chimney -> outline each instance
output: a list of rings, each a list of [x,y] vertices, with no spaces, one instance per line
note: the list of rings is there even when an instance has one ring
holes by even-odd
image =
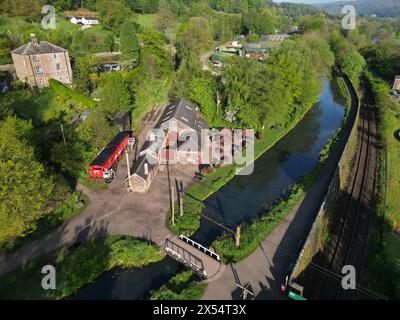
[[[38,41],[36,35],[33,33],[30,34],[32,44],[34,45],[38,45]]]
[[[149,174],[149,170],[148,163],[145,163],[144,166],[145,175],[148,176]]]

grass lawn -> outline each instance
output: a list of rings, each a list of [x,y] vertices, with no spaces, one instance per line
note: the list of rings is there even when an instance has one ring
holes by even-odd
[[[134,21],[143,27],[148,28],[155,28],[159,18],[159,15],[157,14],[140,14],[135,17]]]
[[[63,299],[76,293],[79,289],[88,284],[92,283],[103,273],[116,267],[127,268],[125,269],[142,267],[150,263],[161,261],[165,257],[154,245],[144,241],[128,237],[112,237],[83,245],[69,253],[62,252],[37,259],[18,269],[11,272],[0,279],[0,299],[33,299],[37,300],[42,299]],[[41,286],[42,276],[41,271],[42,267],[49,264],[53,265],[56,269],[56,290],[43,290]]]

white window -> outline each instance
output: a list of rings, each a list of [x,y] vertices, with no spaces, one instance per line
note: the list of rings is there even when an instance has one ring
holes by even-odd
[[[40,55],[38,54],[34,54],[33,57],[33,61],[36,62],[40,61]]]
[[[42,67],[38,66],[34,67],[34,70],[35,74],[43,74],[43,70]]]
[[[56,63],[56,70],[59,71],[61,70],[61,64],[60,63]]]

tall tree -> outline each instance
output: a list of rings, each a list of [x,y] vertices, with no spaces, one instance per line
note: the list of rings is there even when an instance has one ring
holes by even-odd
[[[100,100],[100,104],[103,111],[110,119],[117,113],[121,111],[128,111],[132,109],[133,99],[127,82],[123,76],[119,73],[106,73],[101,76],[99,80],[98,97]]]
[[[29,142],[32,129],[32,125],[26,121],[20,120],[14,117],[10,117],[0,123],[0,178],[1,182],[0,187],[0,244],[10,241],[18,237],[23,236],[29,231],[35,228],[37,220],[46,214],[46,210],[51,200],[51,196],[53,188],[53,184],[46,174],[45,168],[36,160],[34,149]]]
[[[120,27],[124,21],[130,14],[130,10],[123,0],[98,0],[96,7],[100,15],[101,21],[105,28],[117,31]]]
[[[130,64],[132,68],[139,64],[139,53],[140,49],[139,44],[136,33],[135,24],[129,20],[125,20],[121,27],[120,35],[122,58],[124,60]]]

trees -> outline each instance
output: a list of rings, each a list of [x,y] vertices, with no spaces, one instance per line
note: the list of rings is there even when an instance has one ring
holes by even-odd
[[[172,60],[168,52],[165,48],[165,39],[162,33],[154,29],[149,28],[144,30],[141,35],[141,40],[143,44],[143,47],[141,51],[141,57],[143,69],[146,76],[152,81],[161,78],[164,74],[168,73],[172,66]]]
[[[257,9],[253,9],[243,14],[243,27],[246,31],[250,31],[255,34],[260,35],[275,34],[276,24],[276,19],[274,14],[271,10],[267,9],[261,11],[255,10]]]
[[[77,127],[76,131],[78,135],[80,141],[84,142],[87,146],[97,148],[96,152],[101,149],[108,144],[115,135],[117,131],[116,127],[111,127],[105,115],[104,110],[96,109],[91,112],[89,116],[82,124]]]
[[[303,19],[300,25],[300,30],[304,31],[305,32],[309,32],[313,31],[320,30],[325,26],[325,21],[322,15],[308,15],[303,18]]]
[[[159,3],[159,0],[126,0],[127,5],[131,8],[132,11],[143,14],[149,13],[153,13],[157,12]]]
[[[132,96],[127,82],[123,76],[119,73],[106,73],[101,76],[99,80],[98,97],[100,100],[100,106],[103,111],[105,115],[111,118],[120,111],[128,111],[132,109]]]
[[[310,36],[304,39],[288,40],[271,53],[267,63],[260,63],[255,61],[238,58],[233,58],[223,72],[223,92],[226,100],[225,113],[226,120],[242,127],[254,129],[259,132],[268,129],[285,125],[292,121],[292,117],[296,115],[297,110],[314,103],[318,96],[321,84],[320,75],[328,71],[333,63],[333,56],[326,41]]]
[[[359,82],[359,78],[366,64],[364,57],[359,53],[355,50],[344,56],[340,64],[340,69],[341,67],[342,72],[349,76],[356,88],[357,87],[358,87]]]
[[[129,20],[125,20],[121,27],[120,34],[121,49],[122,55],[122,59],[129,63],[131,69],[135,67],[139,64],[139,50],[140,52],[139,44],[136,33],[136,28],[133,22]]]
[[[193,78],[190,82],[189,91],[189,98],[200,106],[202,113],[209,124],[212,124],[216,117],[218,112],[216,98],[217,84],[215,79],[206,75],[201,76]]]
[[[4,0],[1,6],[3,11],[13,16],[19,16],[23,17],[29,21],[38,21],[41,16],[41,12],[42,6],[40,0],[21,0],[17,1],[13,0]]]
[[[46,174],[45,168],[36,160],[34,149],[29,143],[31,139],[32,129],[32,125],[28,122],[20,120],[15,117],[9,117],[0,123],[0,178],[1,182],[0,187],[0,245],[24,235],[30,230],[35,228],[37,220],[46,214],[46,207],[49,205],[53,188],[53,184],[50,178]]]
[[[211,29],[207,21],[203,18],[193,18],[187,23],[183,24],[178,32],[177,37],[177,41],[176,45],[178,53],[178,56],[181,61],[185,59],[192,61],[198,61],[198,57],[206,50],[212,45],[212,34]]]
[[[94,90],[94,84],[92,78],[92,74],[96,71],[96,67],[100,62],[100,58],[91,56],[77,57],[76,62],[73,72],[74,72],[74,83],[77,89],[83,92],[90,93]]]
[[[120,0],[98,0],[96,7],[98,12],[99,12],[102,24],[105,28],[117,31],[126,18],[129,16],[130,11],[124,1]]]

